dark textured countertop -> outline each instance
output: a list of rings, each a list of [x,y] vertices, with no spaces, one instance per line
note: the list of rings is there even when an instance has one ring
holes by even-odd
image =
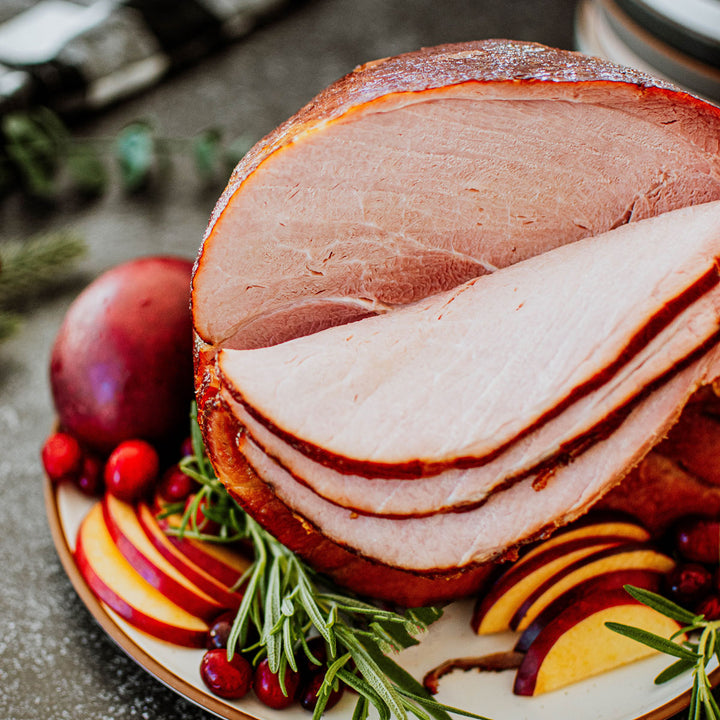
[[[43,503],[39,449],[54,420],[47,380],[48,355],[64,311],[82,285],[106,268],[139,254],[176,253],[194,256],[219,188],[208,193],[182,163],[172,168],[162,189],[130,199],[115,188],[100,200],[87,204],[63,203],[53,210],[13,198],[0,205],[0,235],[5,239],[63,227],[79,231],[91,248],[81,267],[83,277],[64,293],[32,307],[20,332],[0,345],[0,564],[0,718],[9,720],[60,719],[198,718],[210,716],[158,682],[128,658],[101,631],[75,593],[60,564],[47,525]],[[114,136],[127,121],[149,117],[167,137],[190,137],[210,126],[222,127],[228,137],[259,138],[299,108],[319,90],[360,63],[426,45],[490,37],[532,40],[571,49],[574,0],[444,0],[316,0],[304,2],[254,32],[250,37],[169,78],[160,85],[85,122],[78,130],[93,136]]]

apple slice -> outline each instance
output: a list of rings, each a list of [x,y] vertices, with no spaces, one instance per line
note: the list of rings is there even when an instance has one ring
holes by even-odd
[[[563,543],[550,543],[527,558],[510,566],[496,581],[476,605],[471,622],[473,628],[479,634],[487,634],[509,630],[511,620],[526,599],[540,586],[567,566],[602,549],[619,545],[628,542],[627,537],[601,536],[576,537]]]
[[[520,695],[536,695],[554,690],[647,656],[657,651],[605,628],[605,623],[611,621],[638,627],[664,637],[668,638],[680,628],[677,622],[636,601],[621,588],[591,595],[577,603],[569,606],[546,625],[531,644],[517,672],[514,685],[514,693]]]
[[[550,577],[530,593],[515,613],[510,622],[510,629],[523,631],[547,605],[577,584],[593,576],[616,570],[629,569],[643,569],[654,570],[661,573],[668,573],[675,565],[675,560],[646,544],[628,543],[605,548],[572,563]]]
[[[181,552],[178,548],[164,532],[151,508],[146,503],[140,503],[136,509],[138,520],[149,540],[164,557],[169,562],[198,587],[221,603],[229,608],[236,609],[242,600],[242,594],[233,590],[210,574],[201,566],[192,561],[188,556]],[[248,568],[251,562],[240,555],[239,557]]]
[[[181,552],[211,575],[225,585],[231,587],[237,584],[249,565],[250,561],[235,549],[219,544],[200,541],[185,537],[179,537],[167,533],[167,529],[179,528],[181,523],[181,515],[171,515],[158,520],[159,525],[168,535],[171,542]]]
[[[588,515],[556,532],[552,537],[538,544],[529,551],[522,555],[514,565],[518,566],[532,558],[539,553],[552,547],[584,537],[598,537],[602,536],[621,537],[640,542],[648,541],[650,537],[650,532],[636,521],[615,513],[603,512]]]
[[[186,647],[204,647],[209,629],[205,621],[181,608],[142,578],[119,551],[112,538],[105,522],[101,503],[96,503],[81,523],[78,533],[75,554],[75,559],[80,572],[90,588],[100,600],[135,627],[157,638]]]
[[[644,569],[622,569],[599,574],[584,580],[565,592],[550,603],[541,611],[522,633],[514,648],[515,652],[526,652],[534,640],[545,627],[558,615],[568,607],[577,603],[591,595],[604,593],[610,590],[616,590],[623,589],[625,585],[631,585],[656,592],[660,591],[663,573],[656,570]]]
[[[139,521],[134,506],[106,493],[102,502],[103,516],[109,532],[119,551],[136,571],[149,583],[175,603],[190,613],[207,620],[211,619],[229,608],[205,592],[192,582],[163,556],[148,538]]]

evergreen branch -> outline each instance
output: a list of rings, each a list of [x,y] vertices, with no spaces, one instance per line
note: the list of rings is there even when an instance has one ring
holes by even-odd
[[[35,236],[23,241],[8,241],[0,244],[0,308],[9,309],[16,307],[57,287],[67,279],[68,272],[74,262],[86,253],[86,245],[78,235],[68,230],[47,234]]]

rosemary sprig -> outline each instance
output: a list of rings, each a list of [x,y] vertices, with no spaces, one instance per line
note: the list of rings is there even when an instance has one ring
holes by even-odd
[[[668,639],[635,627],[617,623],[608,622],[605,626],[616,632],[678,659],[655,677],[655,684],[661,684],[670,680],[687,671],[691,671],[693,678],[688,716],[689,720],[700,720],[703,716],[708,720],[720,720],[720,709],[712,693],[712,686],[706,669],[714,656],[720,661],[720,648],[718,644],[718,632],[720,628],[720,620],[706,620],[704,615],[698,615],[657,594],[647,590],[627,585],[624,589],[634,598],[664,615],[677,621],[683,625],[672,637]],[[673,641],[683,635],[693,638],[681,644]]]
[[[450,720],[449,712],[482,720],[488,719],[470,712],[438,703],[423,686],[388,655],[418,643],[417,637],[442,615],[442,609],[432,607],[411,609],[400,613],[370,604],[335,588],[242,511],[218,480],[204,451],[194,406],[191,428],[193,455],[181,460],[181,468],[201,485],[195,503],[204,500],[204,514],[221,525],[219,536],[204,535],[194,522],[196,505],[186,510],[181,525],[173,532],[195,538],[232,542],[242,540],[251,543],[255,560],[238,583],[243,589],[243,597],[228,641],[228,654],[232,655],[238,647],[245,649],[253,627],[260,639],[249,648],[256,650],[255,661],[267,655],[270,668],[282,681],[287,667],[297,671],[299,658],[306,656],[311,663],[319,664],[307,645],[308,638],[318,635],[324,639],[327,651],[324,681],[320,688],[313,719],[320,718],[332,691],[340,681],[356,691],[358,698],[352,720],[366,720],[371,705],[377,710],[380,720],[407,720],[409,713],[421,720]]]

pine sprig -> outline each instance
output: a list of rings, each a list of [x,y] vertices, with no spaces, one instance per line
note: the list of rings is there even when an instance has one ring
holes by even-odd
[[[193,407],[192,434],[193,455],[180,462],[183,470],[201,484],[199,495],[205,498],[204,513],[221,525],[220,541],[244,540],[253,546],[254,561],[239,582],[243,589],[243,597],[228,642],[228,655],[245,646],[252,629],[257,630],[260,640],[252,647],[257,650],[256,660],[266,656],[271,670],[282,680],[287,666],[297,671],[299,658],[306,656],[311,663],[318,664],[308,648],[307,639],[318,635],[324,639],[328,656],[313,718],[320,718],[334,688],[340,681],[356,691],[358,699],[353,715],[354,720],[365,720],[372,705],[382,720],[407,720],[409,714],[421,720],[450,720],[450,712],[481,720],[487,719],[464,710],[448,707],[434,700],[422,685],[388,655],[418,643],[418,638],[443,612],[437,608],[415,608],[401,613],[375,606],[343,592],[319,575],[241,510],[216,477],[203,448],[202,439]],[[195,538],[208,539],[193,522],[194,513],[191,507],[185,512],[182,523],[174,532]]]
[[[76,234],[68,231],[60,231],[52,233],[33,236],[25,240],[3,241],[0,245],[0,341],[5,340],[16,332],[22,323],[22,311],[26,309],[30,302],[51,293],[68,280],[76,261],[86,253],[86,245]]]
[[[720,709],[712,693],[712,686],[706,669],[714,656],[720,663],[720,651],[718,633],[720,629],[720,620],[706,620],[704,615],[698,615],[653,592],[632,586],[625,586],[626,591],[637,600],[666,616],[676,620],[684,625],[673,637],[668,639],[635,627],[617,623],[607,622],[606,626],[610,629],[665,654],[679,658],[655,677],[655,684],[662,684],[688,671],[692,672],[693,683],[688,714],[689,720],[720,720]],[[673,640],[683,634],[695,639],[681,644]]]
[[[78,259],[86,253],[86,246],[83,240],[75,233],[68,231],[60,231],[52,233],[34,236],[26,240],[8,241],[0,243],[0,309],[7,310],[26,303],[29,299],[49,292],[66,280],[68,271]]]

